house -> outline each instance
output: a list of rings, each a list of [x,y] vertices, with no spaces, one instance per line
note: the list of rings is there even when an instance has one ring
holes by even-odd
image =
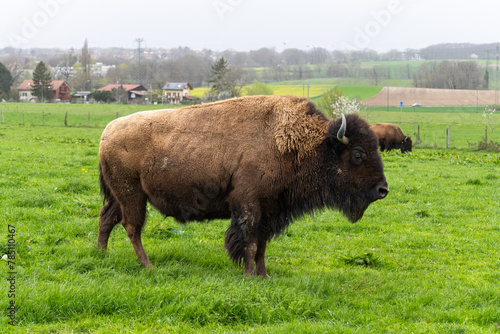
[[[163,97],[166,103],[177,104],[181,102],[186,98],[191,99],[190,92],[193,88],[189,83],[167,82],[165,86],[162,88],[163,92]]]
[[[70,100],[70,89],[66,82],[62,80],[55,80],[50,82],[50,88],[52,93],[51,100],[59,101]],[[17,88],[20,98],[21,102],[37,102],[37,97],[32,95],[31,91],[33,84],[33,80],[24,80]]]
[[[127,101],[136,100],[136,102],[148,99],[146,98],[152,94],[146,90],[147,89],[141,85],[135,84],[110,84],[96,90],[97,91],[108,91],[110,92],[114,90],[118,93],[118,91],[121,87],[127,94]]]
[[[77,92],[71,95],[72,101],[76,102],[80,102],[80,101],[84,102],[88,102],[92,97],[92,92],[88,91],[77,91]]]

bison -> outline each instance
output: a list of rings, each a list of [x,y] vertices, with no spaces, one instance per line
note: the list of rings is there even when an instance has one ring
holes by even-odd
[[[100,212],[98,239],[97,246],[106,249],[111,231],[118,222],[123,225],[141,264],[145,267],[152,267],[141,242],[141,233],[146,217],[146,205],[148,201],[165,216],[171,216],[181,222],[217,219],[232,219],[225,235],[225,250],[236,265],[244,264],[244,275],[269,277],[265,265],[265,254],[267,242],[282,232],[296,218],[324,207],[335,208],[344,213],[351,222],[357,222],[371,203],[386,196],[388,189],[381,158],[377,148],[377,138],[364,120],[353,114],[338,120],[330,120],[308,99],[288,96],[252,96],[178,109],[139,112],[110,122],[102,134],[99,153],[100,183],[105,202]]]
[[[402,131],[399,126],[389,123],[379,123],[377,124],[371,124],[370,127],[377,136],[379,141],[380,150],[382,151],[386,150],[389,151],[393,149],[400,149],[403,154],[408,151],[411,152],[412,150],[412,142],[411,137],[405,135]]]

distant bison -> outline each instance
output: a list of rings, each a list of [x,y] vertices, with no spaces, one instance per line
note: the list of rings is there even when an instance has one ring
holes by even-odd
[[[399,126],[389,123],[379,123],[370,125],[370,127],[377,136],[379,141],[380,150],[382,151],[386,150],[389,151],[393,149],[400,149],[403,154],[408,151],[411,152],[412,150],[412,142],[411,137],[405,135],[402,131]]]
[[[122,223],[143,267],[153,267],[141,243],[141,232],[146,218],[146,205],[148,201],[166,216],[173,216],[180,222],[230,218],[231,222],[225,237],[225,248],[235,264],[244,263],[244,275],[258,275],[268,277],[265,265],[265,253],[267,242],[282,232],[294,219],[323,207],[337,208],[353,222],[360,219],[370,203],[385,197],[388,192],[382,161],[377,149],[377,138],[365,121],[354,115],[342,116],[341,120],[330,121],[307,99],[295,97],[265,96],[253,96],[171,110],[144,111],[114,120],[107,126],[102,135],[99,156],[101,190],[104,195],[104,205],[100,212],[98,247],[107,248],[110,233],[116,224]]]

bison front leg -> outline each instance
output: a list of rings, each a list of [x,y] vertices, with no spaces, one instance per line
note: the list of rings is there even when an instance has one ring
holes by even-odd
[[[242,260],[244,264],[244,276],[248,276],[253,275],[257,276],[269,277],[265,265],[265,256],[266,244],[268,235],[262,232],[258,227],[262,223],[260,220],[260,214],[248,214],[249,210],[235,210],[237,213],[246,212],[246,214],[233,214],[230,227],[226,232],[225,247],[229,255],[235,264],[240,264]]]
[[[265,265],[265,253],[267,245],[267,238],[261,238],[258,243],[257,254],[256,252],[255,261],[256,266],[255,273],[257,275],[259,275],[265,278],[269,278],[270,277],[267,272]]]
[[[245,268],[244,269],[244,276],[248,276],[256,274],[254,271],[254,263],[258,248],[257,245],[256,238],[255,238],[249,242],[246,246],[245,248],[244,263]]]
[[[265,253],[267,240],[262,238],[262,236],[255,236],[250,238],[249,237],[249,241],[245,248],[245,267],[244,276],[248,276],[252,275],[257,276],[261,276],[265,278],[269,278],[265,265]]]

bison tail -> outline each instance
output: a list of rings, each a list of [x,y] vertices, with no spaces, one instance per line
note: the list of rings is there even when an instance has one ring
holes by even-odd
[[[108,201],[112,196],[111,192],[104,179],[103,176],[102,167],[100,162],[99,165],[99,175],[100,191],[103,197],[103,204],[106,204]]]
[[[115,225],[122,221],[122,213],[121,208],[119,203],[113,195],[110,190],[105,181],[103,177],[103,172],[100,163],[99,165],[100,175],[99,179],[100,183],[101,192],[104,198],[103,201],[103,206],[100,211],[99,228],[98,237],[98,241],[97,246],[101,248],[106,249],[107,247],[109,236]]]
[[[244,233],[238,225],[237,220],[233,219],[230,226],[226,232],[225,239],[225,248],[229,256],[233,261],[236,265],[240,265],[244,258],[245,252],[246,239]]]

